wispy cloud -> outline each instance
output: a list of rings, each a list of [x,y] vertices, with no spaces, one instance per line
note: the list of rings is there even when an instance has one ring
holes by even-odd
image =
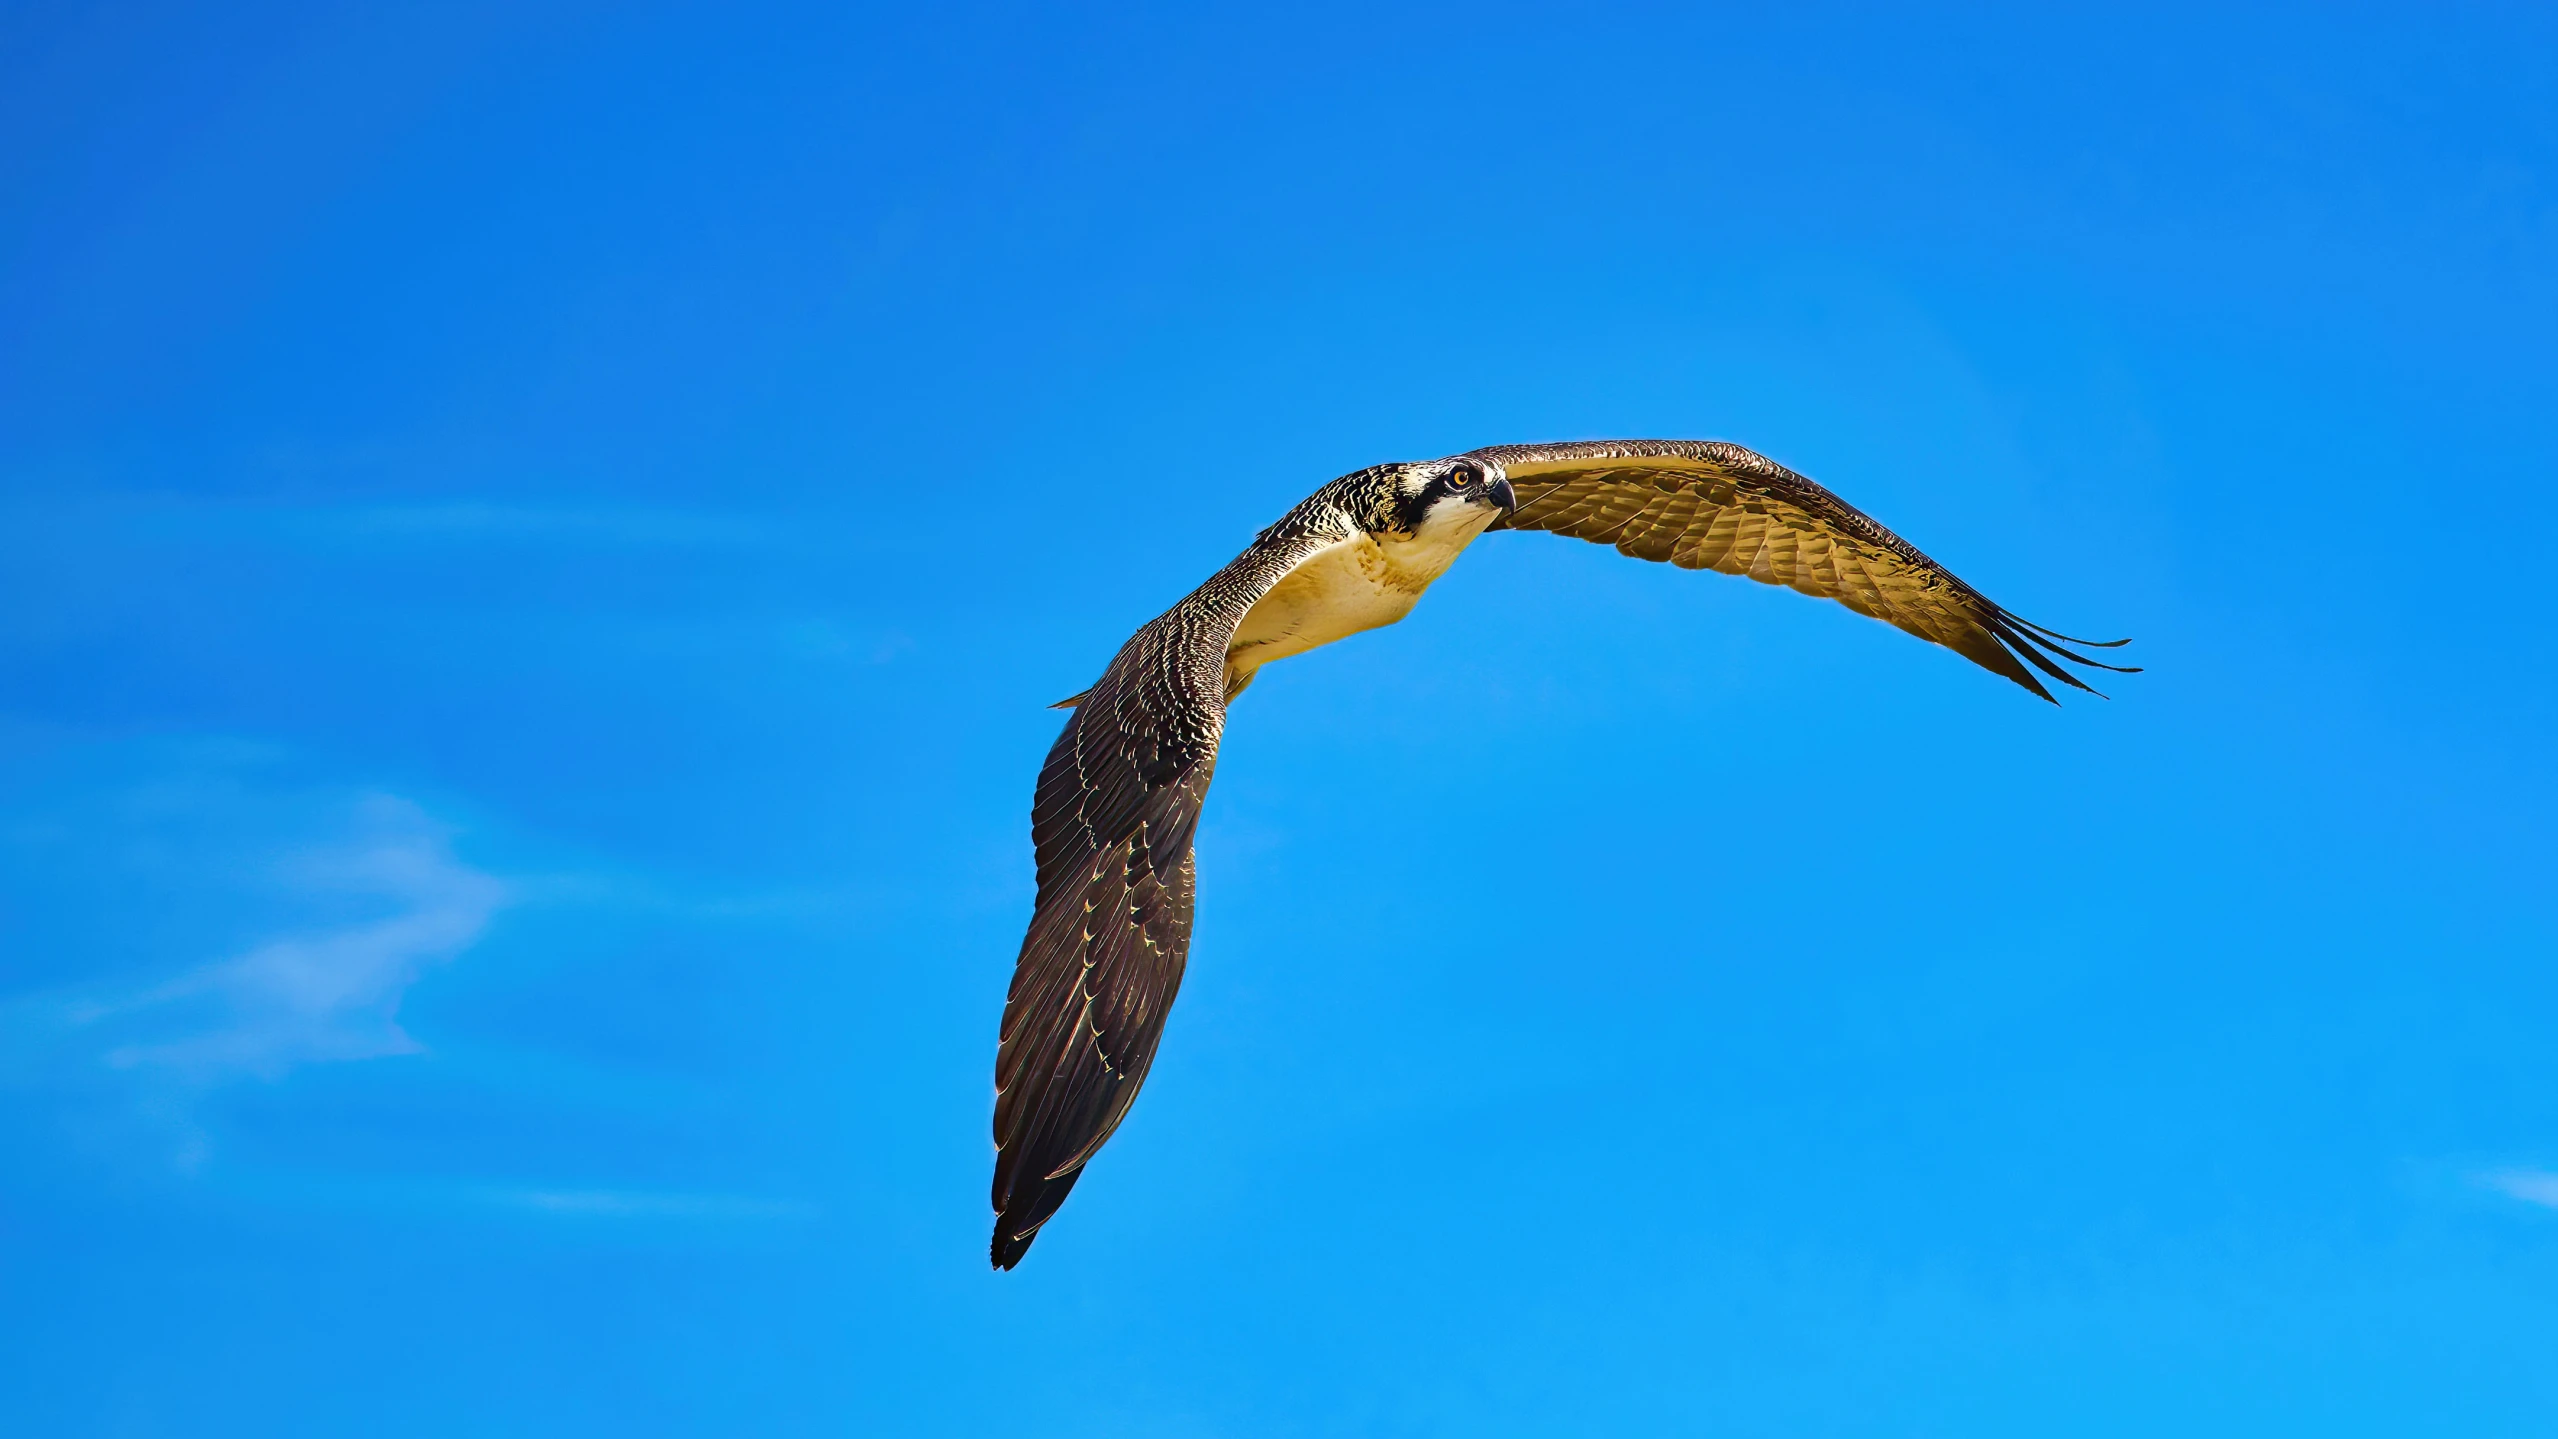
[[[2558,1210],[2558,1172],[2531,1168],[2508,1168],[2488,1172],[2477,1177],[2479,1183],[2511,1198],[2539,1206]]]
[[[135,995],[77,1002],[68,1015],[76,1026],[109,1039],[101,1057],[115,1069],[158,1068],[206,1081],[236,1075],[278,1076],[295,1065],[412,1053],[421,1047],[397,1024],[397,1010],[406,991],[431,966],[450,959],[476,943],[509,895],[505,883],[455,858],[447,831],[406,800],[376,794],[357,802],[352,836],[288,857],[275,876],[307,900],[356,911],[340,922],[279,933],[236,955],[213,960]]]
[[[814,1215],[814,1207],[801,1202],[718,1195],[622,1190],[510,1190],[493,1192],[490,1197],[503,1204],[569,1217],[588,1217],[609,1219],[746,1220],[805,1218]]]

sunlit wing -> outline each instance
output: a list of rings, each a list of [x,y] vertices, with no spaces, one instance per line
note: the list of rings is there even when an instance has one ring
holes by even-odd
[[[2063,662],[2122,673],[2138,672],[2085,657],[2065,646],[2114,648],[2128,641],[2082,641],[2028,622],[2001,607],[1898,536],[1820,485],[1745,448],[1711,441],[1621,440],[1482,448],[1469,454],[1510,480],[1518,508],[1495,528],[1545,531],[1613,546],[1628,556],[1738,575],[1827,599],[1953,650],[2050,701],[2053,697],[2034,671],[2089,693],[2097,692],[2063,667]]]

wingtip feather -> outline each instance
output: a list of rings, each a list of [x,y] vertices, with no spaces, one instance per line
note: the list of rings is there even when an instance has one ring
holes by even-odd
[[[2071,651],[2055,638],[2056,633],[1998,608],[1987,627],[2005,649],[2046,674],[2082,692],[2104,700],[2111,697],[2058,665],[2059,660],[2113,673],[2134,674],[2142,672],[2140,667],[2111,665]],[[2130,641],[2096,642],[2072,639],[2070,643],[2110,649]],[[2031,687],[2048,700],[2057,703],[2057,697],[2037,685]]]
[[[1003,1225],[999,1222],[994,1231],[989,1250],[991,1267],[997,1271],[1008,1272],[1018,1265],[1036,1236],[1036,1229],[1027,1234],[1007,1237]]]
[[[2020,626],[2052,639],[2072,644],[2098,648],[2118,648],[2132,643],[2131,637],[2110,641],[2094,641],[2067,635],[2008,613],[2006,618]]]

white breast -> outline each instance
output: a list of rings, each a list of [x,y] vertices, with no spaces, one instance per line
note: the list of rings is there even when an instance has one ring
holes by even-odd
[[[1227,657],[1227,688],[1230,696],[1247,684],[1260,666],[1402,619],[1492,517],[1488,514],[1428,526],[1409,538],[1384,541],[1361,533],[1302,562],[1246,614],[1230,644]]]

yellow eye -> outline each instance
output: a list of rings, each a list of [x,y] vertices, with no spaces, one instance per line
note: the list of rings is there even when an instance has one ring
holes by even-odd
[[[1447,485],[1454,490],[1463,490],[1475,482],[1476,476],[1472,470],[1460,467],[1451,471],[1447,477]]]

